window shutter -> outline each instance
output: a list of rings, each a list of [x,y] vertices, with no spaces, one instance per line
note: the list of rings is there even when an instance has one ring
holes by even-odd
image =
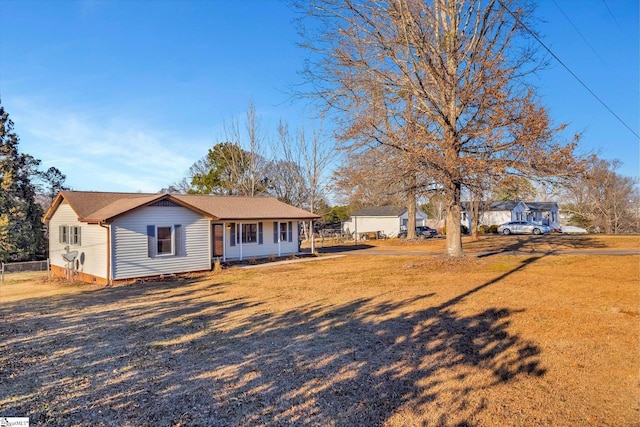
[[[156,247],[155,226],[153,225],[147,225],[148,248],[148,257],[152,258],[155,257],[156,253]]]
[[[277,222],[273,222],[273,243],[278,243],[279,229],[279,223]]]
[[[236,244],[236,224],[234,223],[230,223],[230,243],[229,241],[230,246],[235,246]]]
[[[288,241],[291,242],[293,241],[293,230],[292,223],[290,220],[288,223]]]
[[[263,243],[263,222],[258,222],[258,244],[262,245]]]
[[[77,245],[80,246],[81,246],[81,227],[77,227]]]
[[[183,238],[182,232],[182,228],[180,224],[176,224],[175,226],[174,224],[174,235],[175,243],[174,241],[175,249],[175,256],[180,256],[184,255]]]
[[[64,230],[65,226],[59,226],[59,243],[67,243],[64,240]]]

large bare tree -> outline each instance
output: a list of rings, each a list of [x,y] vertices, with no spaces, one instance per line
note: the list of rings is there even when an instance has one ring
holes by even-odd
[[[335,112],[340,133],[345,144],[383,144],[402,152],[404,163],[423,171],[440,183],[447,210],[447,255],[463,256],[459,225],[462,189],[479,177],[489,176],[493,179],[516,172],[527,176],[553,174],[556,166],[572,161],[573,143],[557,143],[547,111],[539,105],[533,89],[525,84],[522,77],[536,69],[535,50],[525,37],[532,11],[527,2],[516,0],[388,0],[368,1],[346,0],[314,0],[299,3],[306,17],[314,20],[302,25],[305,45],[312,53],[306,73],[314,95],[318,96]]]
[[[637,179],[620,175],[615,171],[623,164],[618,160],[609,161],[593,156],[584,171],[568,180],[565,187],[563,210],[572,216],[572,221],[577,225],[586,227],[591,231],[596,231],[612,234],[635,233],[640,232],[640,189]]]

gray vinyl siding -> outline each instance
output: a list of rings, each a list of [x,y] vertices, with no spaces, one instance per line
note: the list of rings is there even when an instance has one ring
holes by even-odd
[[[118,280],[149,276],[207,270],[211,268],[211,245],[209,220],[195,212],[185,208],[176,206],[152,206],[138,209],[113,221],[112,226],[112,263],[113,279]],[[170,226],[181,225],[182,235],[183,255],[178,255],[149,257],[147,229],[148,225],[161,226]]]
[[[77,271],[103,278],[107,278],[107,229],[96,224],[88,224],[79,222],[78,217],[69,204],[63,202],[59,205],[49,223],[49,242],[50,258],[51,264],[61,267],[67,267],[67,263],[62,259],[62,254],[66,252],[65,247],[69,245],[69,251],[78,251],[77,264]],[[60,226],[75,226],[80,227],[81,233],[81,240],[80,245],[76,245],[64,243],[60,243]]]
[[[273,236],[274,232],[273,224],[275,220],[265,220],[261,221],[244,221],[243,224],[263,222],[263,243],[241,243],[241,241],[236,241],[234,246],[231,246],[231,230],[234,227],[225,227],[225,259],[230,261],[237,260],[248,260],[252,258],[265,258],[271,256],[284,256],[298,253],[298,221],[292,221],[292,228],[291,239],[281,242],[274,242]],[[240,226],[241,222],[236,222],[236,231]],[[290,222],[287,220],[280,220],[280,222]]]

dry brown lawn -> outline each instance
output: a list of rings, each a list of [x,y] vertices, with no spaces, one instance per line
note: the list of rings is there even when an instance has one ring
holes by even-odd
[[[231,268],[209,276],[109,287],[14,279],[0,288],[0,416],[30,416],[31,425],[75,426],[239,426],[268,425],[361,426],[638,426],[640,418],[640,255],[598,255],[581,252],[595,247],[604,250],[638,249],[638,237],[616,239],[588,236],[572,236],[567,240],[514,237],[465,243],[469,253],[475,244],[479,253],[454,262],[432,255],[411,255],[414,250],[431,251],[438,241],[399,244],[397,240],[376,244],[376,248],[408,249],[405,255],[361,255],[251,269]]]

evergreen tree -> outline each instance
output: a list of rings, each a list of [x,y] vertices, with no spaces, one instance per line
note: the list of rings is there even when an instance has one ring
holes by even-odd
[[[27,154],[20,153],[18,148],[19,138],[13,130],[14,125],[4,107],[0,106],[0,260],[5,262],[35,259],[44,257],[46,244],[43,231],[43,225],[41,220],[43,213],[42,209],[36,202],[36,190],[30,178],[38,173],[36,169],[40,162]]]

